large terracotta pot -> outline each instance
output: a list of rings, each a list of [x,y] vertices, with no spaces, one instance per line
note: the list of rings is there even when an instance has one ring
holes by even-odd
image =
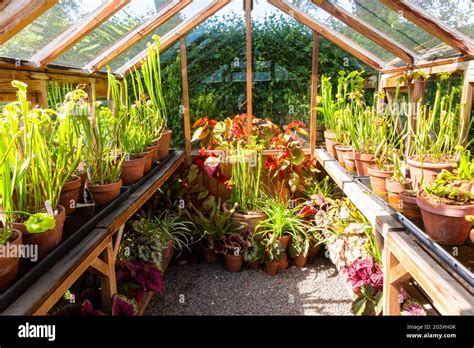
[[[354,152],[354,156],[357,173],[360,176],[368,176],[368,167],[371,166],[375,165],[374,156],[371,154],[362,154],[358,152]]]
[[[336,152],[334,148],[335,143],[334,142],[334,133],[330,131],[324,131],[324,135],[326,146],[327,151],[331,156],[335,158],[336,156]]]
[[[88,189],[91,194],[93,200],[95,204],[102,206],[106,205],[111,202],[115,199],[120,195],[120,190],[122,186],[122,179],[114,183],[107,184],[101,185],[96,185],[88,184]]]
[[[163,132],[161,136],[158,143],[159,149],[158,160],[162,160],[168,156],[169,152],[172,134],[172,131],[168,130],[169,131]]]
[[[345,145],[336,145],[335,147],[336,155],[338,162],[343,166],[345,166],[344,154],[349,152],[353,152],[353,149]]]
[[[57,206],[58,213],[55,217],[56,225],[54,229],[41,233],[30,233],[26,230],[26,226],[22,223],[15,223],[13,226],[21,231],[24,245],[38,245],[38,258],[40,259],[44,257],[60,243],[62,239],[64,224],[66,216],[65,209],[63,206]]]
[[[70,215],[76,211],[76,205],[79,200],[80,196],[81,188],[82,184],[82,180],[79,176],[77,178],[65,183],[61,191],[59,202],[60,205],[64,206],[66,215]]]
[[[410,189],[410,182],[405,182],[403,186],[399,181],[395,180],[392,180],[392,178],[386,178],[386,186],[388,198],[388,202],[390,206],[399,211],[402,211],[402,204],[400,196],[400,193],[409,189]]]
[[[226,267],[229,272],[240,272],[242,267],[243,259],[242,255],[224,255],[224,263]]]
[[[272,262],[268,262],[265,267],[265,272],[273,276],[274,275],[278,272],[280,261],[270,261]]]
[[[468,215],[474,215],[474,204],[461,206],[438,203],[429,199],[429,197],[422,189],[417,193],[416,201],[421,210],[425,231],[432,239],[441,244],[455,246],[464,244],[471,230],[471,224],[464,219]]]
[[[355,162],[354,151],[348,151],[350,152],[345,152],[343,153],[344,165],[348,172],[353,173],[357,172],[356,171],[356,166]]]
[[[393,174],[393,170],[382,170],[376,167],[368,167],[368,173],[370,177],[372,192],[386,201],[388,201],[387,191],[386,186],[386,179],[391,177]]]
[[[153,162],[153,152],[151,151],[147,151],[140,154],[142,156],[145,158],[144,170],[144,174],[146,174],[151,170]]]
[[[152,152],[153,154],[152,158],[152,162],[154,163],[158,161],[159,153],[159,145],[157,144],[146,147],[148,148],[147,149],[147,150]]]
[[[413,189],[419,189],[422,181],[426,184],[430,183],[435,179],[436,175],[444,169],[452,172],[455,167],[455,163],[437,163],[421,162],[417,160],[417,156],[411,156],[407,159],[407,163],[410,171],[410,177],[412,180],[413,185]]]
[[[139,158],[128,160],[123,161],[122,166],[122,170],[121,177],[123,185],[130,185],[136,182],[142,178],[144,174],[144,172],[146,161],[146,157],[139,157]]]
[[[293,259],[293,263],[298,267],[305,267],[305,264],[306,266],[308,256],[301,255],[298,255]]]
[[[404,192],[400,192],[400,198],[401,202],[400,203],[402,212],[406,217],[415,222],[421,222],[422,218],[420,209],[417,204],[416,200],[416,196],[409,195],[407,191],[402,191]]]
[[[238,213],[239,212],[234,212],[232,216],[232,221],[233,219],[234,224],[239,225],[246,224],[253,233],[255,234],[256,230],[256,225],[260,222],[264,220],[265,220],[266,216],[264,213],[258,212],[250,212],[246,214]]]
[[[217,260],[218,256],[215,252],[215,250],[208,247],[201,243],[200,246],[200,248],[202,252],[204,260],[207,263],[215,263]]]
[[[19,270],[20,264],[20,256],[18,252],[22,243],[22,233],[18,230],[14,229],[13,232],[14,234],[9,242],[9,246],[5,245],[0,245],[0,249],[3,255],[8,256],[7,248],[16,248],[16,257],[0,257],[0,293],[1,293],[10,287],[14,283],[17,278]]]

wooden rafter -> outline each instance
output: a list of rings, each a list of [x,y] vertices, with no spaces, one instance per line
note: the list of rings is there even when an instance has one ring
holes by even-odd
[[[57,3],[57,0],[42,0],[20,1],[12,1],[5,0],[0,3],[1,8],[0,11],[0,45],[3,44],[46,11],[47,10]]]
[[[129,3],[130,3],[130,0],[114,0],[109,2],[99,9],[90,17],[78,23],[52,41],[32,57],[32,61],[38,66],[45,66],[54,60],[70,48],[80,40],[98,27],[104,22]]]
[[[395,11],[430,34],[436,37],[450,46],[468,55],[474,55],[474,46],[471,40],[465,35],[451,28],[435,18],[419,7],[405,0],[379,0],[382,4]]]
[[[169,20],[180,11],[192,2],[194,0],[174,0],[167,5],[152,18],[141,25],[127,35],[122,38],[112,46],[86,65],[83,69],[93,72],[99,70],[141,40],[146,36]]]
[[[284,0],[267,0],[272,4],[281,10],[327,39],[344,50],[362,61],[376,70],[379,71],[385,66],[383,60],[363,48],[353,41],[337,32],[325,25],[317,21],[309,15],[305,13],[295,6],[290,4]]]
[[[350,27],[374,42],[381,47],[385,49],[409,64],[413,64],[417,58],[415,53],[401,44],[392,40],[392,39],[368,23],[354,16],[349,12],[342,8],[326,0],[311,0],[314,4],[333,16]]]
[[[174,44],[178,40],[196,27],[219,10],[228,4],[231,0],[214,0],[211,4],[187,20],[165,35],[160,40],[160,50],[163,52]],[[121,67],[115,73],[121,76],[125,76],[134,68],[139,66],[141,61],[148,55],[148,49],[144,49],[144,50]]]
[[[253,113],[252,80],[252,23],[251,18],[252,4],[252,0],[244,0],[245,6],[246,35],[246,80],[247,112],[247,123],[246,127],[247,135],[247,140],[248,144],[251,144],[252,138],[252,119]]]

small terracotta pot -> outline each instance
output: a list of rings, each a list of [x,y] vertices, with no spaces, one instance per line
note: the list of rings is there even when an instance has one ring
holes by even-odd
[[[163,133],[162,133],[160,138],[158,142],[159,149],[158,160],[162,160],[168,156],[169,152],[172,134],[172,131],[169,130]]]
[[[70,215],[76,211],[76,205],[79,200],[82,181],[80,177],[78,177],[71,181],[65,183],[61,191],[59,202],[60,205],[64,206],[66,215]]]
[[[386,186],[386,179],[391,177],[393,174],[393,170],[381,170],[376,167],[368,167],[368,173],[370,177],[372,192],[386,201],[388,201],[387,191]]]
[[[305,267],[305,264],[306,266],[308,256],[301,255],[298,255],[293,259],[293,263],[298,267]]]
[[[474,215],[474,204],[461,206],[438,203],[430,200],[428,195],[421,189],[417,194],[416,201],[421,211],[426,233],[434,240],[440,244],[456,246],[464,244],[471,230],[471,224],[464,219],[468,215]]]
[[[356,152],[354,152],[354,156],[357,173],[360,176],[369,176],[367,167],[375,165],[374,156],[371,154],[363,154]]]
[[[224,255],[224,263],[226,267],[229,272],[240,272],[242,267],[243,259],[244,258],[240,255]]]
[[[402,211],[402,205],[400,195],[400,193],[409,189],[410,189],[410,182],[405,182],[403,186],[400,182],[396,180],[392,180],[392,178],[386,178],[386,186],[388,198],[388,202],[390,206],[399,211]]]
[[[325,129],[324,126],[316,126],[316,143],[320,143],[324,142],[324,133]]]
[[[417,204],[416,201],[416,197],[415,197],[408,195],[406,191],[402,191],[404,192],[400,192],[400,201],[401,209],[404,215],[411,220],[416,222],[420,222],[422,221],[422,217],[420,209]]]
[[[259,268],[260,262],[259,260],[256,260],[248,264],[248,268],[251,269],[255,270]]]
[[[23,244],[26,245],[38,245],[38,257],[39,259],[43,258],[61,242],[63,233],[64,224],[66,216],[65,209],[63,206],[57,206],[58,213],[55,217],[56,225],[54,229],[41,233],[29,233],[26,229],[26,227],[23,223],[21,224],[14,223],[15,228],[18,228],[22,232]]]
[[[444,169],[452,172],[455,167],[455,163],[437,163],[421,162],[417,160],[417,156],[411,156],[407,159],[407,163],[410,171],[410,176],[412,180],[413,186],[415,190],[419,189],[423,179],[425,184],[431,183],[440,172]]]
[[[107,184],[101,185],[96,185],[88,184],[88,189],[91,194],[93,200],[95,204],[103,206],[106,205],[115,199],[120,195],[120,190],[122,186],[122,179],[114,183]]]
[[[315,257],[317,254],[320,248],[321,244],[317,244],[319,245],[313,245],[309,248],[307,257],[309,258],[311,257]]]
[[[144,172],[146,161],[146,157],[139,157],[139,158],[128,160],[123,161],[122,166],[122,170],[121,177],[123,185],[130,185],[136,182],[142,178],[144,174]]]
[[[265,267],[265,272],[273,276],[274,275],[278,272],[278,268],[279,268],[280,261],[270,261],[272,262],[268,262]]]
[[[16,248],[17,253],[15,257],[0,257],[0,293],[4,291],[10,287],[14,283],[17,278],[20,266],[20,256],[18,252],[22,243],[22,233],[18,230],[14,229],[13,232],[14,234],[9,243],[9,247]],[[2,251],[2,255],[8,255],[7,249],[7,245],[0,245],[0,250]]]
[[[327,152],[333,157],[335,158],[336,156],[336,151],[334,147],[335,143],[334,142],[334,133],[326,130],[325,132],[324,130],[324,135]]]
[[[173,246],[174,243],[173,240],[168,240],[164,251],[162,256],[163,264],[168,264],[173,256],[174,251]]]
[[[152,151],[149,151],[139,154],[145,158],[144,173],[145,174],[146,174],[151,170],[153,162],[153,153]]]
[[[344,154],[349,152],[353,152],[353,149],[345,145],[343,145],[339,144],[334,147],[336,152],[336,156],[339,163],[343,166],[345,166]]]
[[[84,201],[84,197],[85,187],[87,182],[88,176],[87,177],[87,172],[85,172],[80,175],[81,181],[81,185],[79,193],[79,201]]]
[[[204,259],[205,262],[208,263],[215,263],[217,260],[218,255],[216,254],[214,249],[209,248],[206,246],[202,244],[200,244],[200,248],[202,252]]]
[[[289,266],[289,262],[288,257],[286,251],[284,251],[281,259],[279,263],[278,269],[281,270],[286,270]]]
[[[152,158],[152,162],[154,163],[158,161],[159,153],[159,146],[157,143],[156,145],[152,145],[147,147],[147,150],[152,152],[153,154]]]
[[[355,159],[354,155],[354,151],[343,152],[344,165],[348,172],[353,173],[357,172],[356,171]]]

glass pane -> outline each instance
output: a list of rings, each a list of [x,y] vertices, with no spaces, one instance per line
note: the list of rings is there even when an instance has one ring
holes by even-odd
[[[80,22],[96,11],[108,1],[102,0],[92,2],[84,0],[63,0],[55,6],[51,8],[17,34],[4,44],[0,46],[0,56],[17,59],[28,60],[41,49],[61,34],[75,24]]]
[[[409,0],[414,4],[420,7],[433,16],[444,22],[449,26],[456,29],[473,39],[474,39],[474,2],[467,0]]]
[[[398,13],[388,8],[377,1],[369,0],[330,0],[335,4],[343,8],[354,16],[366,22],[387,35],[400,44],[413,51],[423,59],[429,60],[441,57],[448,57],[457,54],[457,51],[447,45],[406,19]]]
[[[128,34],[140,25],[153,17],[165,6],[169,4],[172,0],[134,0],[104,23],[97,29],[85,37],[61,56],[56,59],[53,64],[82,68],[93,59],[108,49],[120,39]]]

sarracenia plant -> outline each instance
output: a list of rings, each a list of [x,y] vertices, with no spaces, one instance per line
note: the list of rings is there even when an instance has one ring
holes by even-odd
[[[321,81],[320,96],[318,97],[317,104],[318,105],[316,109],[322,116],[324,124],[326,130],[334,132],[336,128],[336,121],[335,117],[336,105],[333,95],[332,85],[331,80],[330,82],[331,77],[323,75]]]

